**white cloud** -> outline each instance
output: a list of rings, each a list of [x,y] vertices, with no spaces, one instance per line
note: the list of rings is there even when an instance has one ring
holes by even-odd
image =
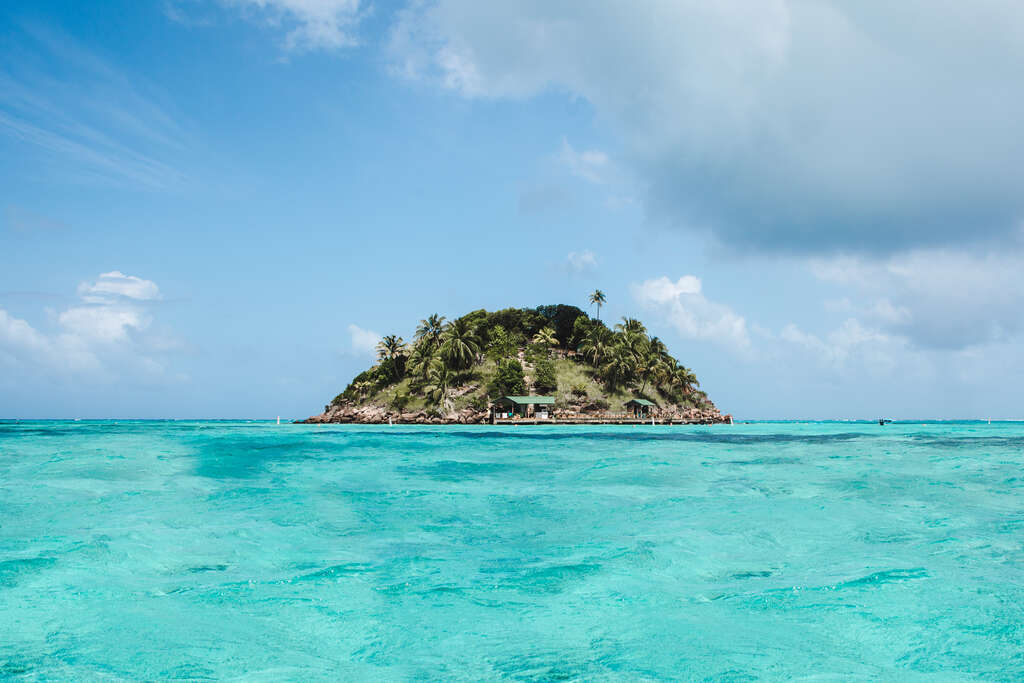
[[[70,333],[43,334],[30,325],[27,321],[12,316],[4,310],[0,308],[0,352],[9,359],[9,364],[13,367],[41,370],[52,375],[63,376],[86,374],[102,374],[104,370],[103,365],[96,353],[81,339]]]
[[[286,28],[284,45],[288,50],[307,51],[322,49],[331,50],[357,45],[358,40],[355,30],[363,15],[360,0],[222,0],[226,4],[240,7],[247,10],[255,10],[269,26]]]
[[[843,257],[810,261],[811,272],[821,281],[849,287],[860,301],[850,304],[851,310],[890,334],[904,335],[916,345],[929,348],[959,349],[1004,340],[1018,335],[1024,327],[1024,254],[1013,248],[996,251],[977,251],[942,249],[919,249],[885,259],[867,259],[859,257]]]
[[[151,317],[138,307],[126,305],[102,304],[72,307],[59,314],[58,321],[67,332],[85,341],[107,344],[129,341],[132,331],[144,331],[151,322]]]
[[[608,182],[609,175],[612,171],[612,164],[606,153],[596,149],[580,151],[575,150],[564,137],[561,148],[557,158],[575,175],[592,183],[601,184]]]
[[[579,252],[574,251],[568,253],[565,264],[566,269],[573,274],[581,274],[591,272],[597,269],[598,263],[596,255],[591,250],[583,250]]]
[[[739,351],[747,351],[751,345],[746,320],[726,305],[709,300],[702,294],[702,283],[696,276],[686,275],[674,281],[664,276],[646,281],[632,287],[634,297],[642,306],[660,312],[676,329],[682,337],[722,343]]]
[[[914,246],[1005,238],[1024,216],[1024,196],[1017,181],[1024,173],[1024,139],[1017,131],[1024,114],[1024,94],[1006,88],[1024,68],[1024,5],[1006,0],[980,0],[970,3],[899,2],[650,0],[642,3],[438,0],[403,11],[392,32],[391,47],[396,73],[434,83],[467,97],[521,99],[556,91],[588,101],[599,124],[617,136],[616,147],[647,189],[646,206],[653,215],[681,225],[708,228],[728,243],[763,249],[884,251]]]
[[[351,338],[351,347],[354,352],[362,354],[371,354],[375,353],[376,347],[383,337],[376,332],[362,328],[354,324],[350,324],[348,328]]]
[[[904,362],[908,344],[905,338],[866,327],[855,318],[849,318],[824,338],[804,331],[794,324],[790,324],[783,328],[779,335],[781,340],[809,352],[821,366],[840,371],[850,370],[865,371],[874,376],[890,374],[899,365]]]
[[[98,378],[111,379],[123,374],[132,374],[152,378],[163,375],[163,365],[158,356],[179,346],[173,338],[153,332],[151,328],[153,319],[147,307],[148,302],[159,297],[159,289],[153,282],[116,271],[100,275],[96,281],[81,283],[78,290],[81,301],[56,315],[57,328],[52,332],[39,331],[24,319],[14,317],[0,308],[0,352],[14,365],[23,369],[34,369],[58,377],[87,375]]]
[[[96,281],[81,283],[78,288],[78,294],[85,301],[92,303],[106,302],[115,297],[123,297],[142,301],[160,299],[159,289],[154,282],[137,277],[126,275],[118,271],[112,271],[100,275]]]

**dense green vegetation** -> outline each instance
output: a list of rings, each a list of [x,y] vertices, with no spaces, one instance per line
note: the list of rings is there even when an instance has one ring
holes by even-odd
[[[397,410],[429,409],[442,413],[469,406],[483,410],[491,398],[531,393],[556,396],[556,406],[573,404],[597,409],[620,409],[623,402],[634,396],[648,398],[663,406],[706,407],[710,405],[693,372],[670,355],[662,340],[648,335],[642,322],[628,317],[611,328],[575,306],[558,304],[528,309],[510,308],[493,312],[478,309],[452,321],[436,314],[421,320],[410,343],[395,335],[385,336],[377,346],[377,364],[356,376],[334,403],[368,401],[385,404]],[[589,299],[599,307],[606,299],[599,289]]]

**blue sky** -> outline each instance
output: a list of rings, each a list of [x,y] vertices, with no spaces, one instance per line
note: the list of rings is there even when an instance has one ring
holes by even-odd
[[[302,417],[316,412],[373,358],[368,349],[377,334],[409,335],[424,315],[563,302],[582,306],[595,286],[609,294],[604,318],[641,317],[698,376],[719,407],[742,417],[1022,417],[1022,372],[1024,97],[1015,83],[1024,63],[1024,13],[1016,3],[801,3],[483,3],[456,1],[366,4],[357,0],[169,0],[149,2],[8,2],[0,15],[0,417]]]

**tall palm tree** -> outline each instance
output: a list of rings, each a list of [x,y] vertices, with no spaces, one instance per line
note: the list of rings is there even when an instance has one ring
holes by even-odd
[[[600,320],[600,309],[602,304],[606,303],[606,296],[602,290],[596,289],[589,297],[589,303],[597,305],[597,319]]]
[[[405,353],[405,345],[402,337],[394,335],[385,335],[376,346],[377,356],[378,360],[393,360]]]
[[[425,319],[422,319],[416,329],[415,336],[417,343],[423,342],[428,344],[435,348],[439,345],[441,335],[444,329],[446,318],[435,313],[429,316]]]
[[[441,336],[440,352],[442,360],[452,369],[461,370],[471,367],[475,361],[480,351],[480,345],[475,328],[467,321],[463,319],[457,319],[446,326]]]
[[[392,377],[396,380],[400,380],[404,374],[407,354],[406,347],[402,338],[395,335],[386,335],[376,346],[378,360],[382,363],[388,362],[393,373]]]

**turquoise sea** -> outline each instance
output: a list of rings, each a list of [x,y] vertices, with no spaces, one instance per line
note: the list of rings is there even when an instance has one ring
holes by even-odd
[[[1024,424],[763,423],[708,427],[532,427],[306,426],[257,422],[102,422],[0,422],[0,678],[47,680],[185,679],[304,680],[1003,680],[1024,680]]]

